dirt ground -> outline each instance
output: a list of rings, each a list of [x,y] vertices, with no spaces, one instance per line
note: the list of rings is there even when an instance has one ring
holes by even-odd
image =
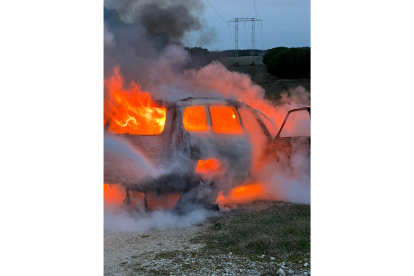
[[[145,233],[129,232],[105,233],[104,238],[104,275],[122,276],[127,275],[279,275],[275,273],[280,267],[286,275],[310,275],[310,256],[294,266],[289,260],[284,261],[276,256],[267,256],[263,255],[253,259],[243,255],[227,254],[207,254],[202,250],[204,243],[193,243],[198,236],[209,229],[213,223],[214,218],[202,223],[185,228],[178,228],[162,230],[151,230]],[[237,210],[219,213],[219,217],[229,218],[245,212],[253,212],[270,207],[269,203],[263,202],[258,202],[241,206]]]

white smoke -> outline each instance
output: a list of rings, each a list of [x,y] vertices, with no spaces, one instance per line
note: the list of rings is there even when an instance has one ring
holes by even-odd
[[[126,141],[113,135],[106,134],[104,137],[104,179],[109,183],[115,183],[110,179],[114,179],[116,184],[120,181],[128,183],[136,182],[146,178],[159,176],[165,172],[161,169],[156,169],[148,159],[140,152]]]
[[[277,163],[270,159],[268,164],[264,166],[262,170],[258,173],[257,178],[263,184],[265,191],[269,194],[269,198],[272,197],[281,201],[304,204],[310,204],[310,157],[307,153],[307,148],[299,142],[293,142],[292,146],[295,150],[291,155],[289,160],[283,159]]]
[[[112,206],[105,206],[104,215],[104,230],[106,233],[122,231],[125,232],[144,232],[155,229],[156,230],[162,230],[172,228],[179,228],[186,227],[203,222],[209,217],[218,215],[217,213],[212,211],[208,211],[202,208],[198,208],[184,215],[181,215],[172,211],[158,210],[147,212],[143,209],[139,209],[134,211],[127,211],[121,208],[115,208]]]

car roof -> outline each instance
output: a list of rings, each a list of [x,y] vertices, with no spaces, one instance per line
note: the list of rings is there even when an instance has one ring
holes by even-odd
[[[176,105],[179,106],[189,106],[193,105],[212,104],[222,104],[236,106],[243,104],[234,100],[222,99],[217,98],[199,97],[188,97],[177,102]]]

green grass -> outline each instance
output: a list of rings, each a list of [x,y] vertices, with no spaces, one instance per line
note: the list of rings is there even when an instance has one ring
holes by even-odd
[[[171,259],[183,254],[183,252],[176,250],[174,251],[169,251],[158,253],[155,255],[154,260],[163,259]]]
[[[202,249],[215,253],[227,253],[231,252],[235,254],[248,256],[253,260],[268,260],[271,256],[281,260],[287,258],[293,262],[297,262],[302,259],[301,256],[310,253],[310,205],[285,204],[281,206],[275,205],[265,210],[245,213],[229,218],[220,217],[214,220],[210,230],[198,237],[192,240],[192,242],[203,242],[207,245]],[[261,255],[266,255],[265,259],[260,258]]]

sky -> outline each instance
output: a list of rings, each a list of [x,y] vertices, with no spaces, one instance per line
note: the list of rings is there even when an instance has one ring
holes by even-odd
[[[256,37],[255,48],[261,50],[262,46],[266,49],[282,46],[289,47],[310,47],[310,0],[255,0],[256,6],[257,18],[262,20],[262,29],[256,24]],[[196,39],[188,39],[188,47],[202,47],[211,50],[223,50],[234,49],[235,45],[234,41],[235,33],[235,29],[228,25],[214,10],[209,4],[210,3],[226,21],[236,18],[255,18],[255,10],[253,0],[207,0],[203,0],[205,7],[202,17],[202,24],[209,27],[223,30],[210,30],[216,34],[213,42],[208,45],[197,45]],[[251,22],[239,23],[239,49],[251,49],[251,35],[252,31]]]

